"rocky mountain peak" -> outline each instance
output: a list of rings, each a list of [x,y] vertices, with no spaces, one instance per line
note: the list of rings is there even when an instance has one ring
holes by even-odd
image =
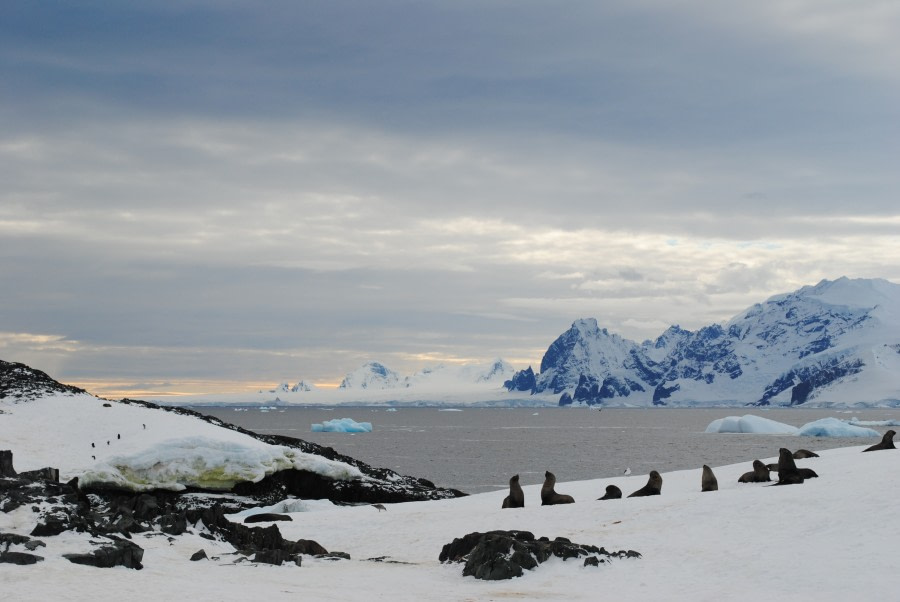
[[[730,406],[736,403],[795,405],[827,395],[837,399],[858,400],[860,396],[869,401],[900,404],[900,388],[895,377],[900,368],[900,286],[886,280],[841,278],[772,297],[752,306],[724,324],[710,324],[692,332],[673,325],[656,339],[640,345],[600,328],[595,318],[578,319],[546,349],[538,376],[521,372],[508,381],[519,392],[534,380],[533,392],[562,394],[559,403],[624,403],[642,405],[722,403]]]
[[[16,401],[26,401],[54,393],[74,394],[87,393],[82,389],[60,383],[41,371],[30,367],[24,364],[0,360],[0,399]]]

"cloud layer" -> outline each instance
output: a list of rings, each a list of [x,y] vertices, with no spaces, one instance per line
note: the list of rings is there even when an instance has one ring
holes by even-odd
[[[891,3],[760,2],[725,10],[698,3],[574,3],[506,2],[266,3],[196,1],[162,8],[153,4],[53,6],[28,4],[6,9],[0,23],[0,75],[11,93],[0,99],[0,356],[33,364],[67,380],[119,382],[122,389],[150,383],[316,379],[331,383],[369,358],[407,372],[437,361],[483,361],[499,355],[516,364],[537,363],[548,343],[578,317],[592,316],[612,330],[637,340],[655,336],[673,322],[690,329],[726,318],[767,296],[838,276],[900,278],[900,214],[897,210],[900,103],[900,11]]]

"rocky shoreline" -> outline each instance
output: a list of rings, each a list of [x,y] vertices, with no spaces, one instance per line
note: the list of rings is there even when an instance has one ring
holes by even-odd
[[[408,489],[408,483],[384,490],[372,483],[344,489],[327,487],[299,471],[281,471],[293,474],[254,484],[243,483],[232,492],[207,492],[195,489],[178,492],[159,490],[137,494],[109,489],[81,489],[76,478],[64,483],[58,482],[59,472],[52,467],[20,473],[14,470],[12,450],[0,450],[0,511],[8,513],[24,507],[37,514],[37,523],[28,536],[14,533],[0,533],[0,563],[25,565],[40,562],[44,558],[35,552],[46,545],[41,538],[53,537],[69,531],[87,534],[92,548],[84,553],[63,555],[71,562],[101,567],[123,566],[135,569],[142,568],[143,549],[132,540],[135,535],[174,537],[193,532],[207,539],[225,541],[235,548],[236,563],[246,561],[279,565],[285,562],[300,564],[303,554],[323,558],[350,558],[346,553],[330,552],[313,540],[285,540],[276,526],[248,526],[229,520],[225,515],[267,504],[276,498],[283,500],[312,482],[314,495],[331,492],[336,503],[363,503],[363,499],[387,502],[420,500],[428,489],[427,485],[415,480],[416,489]],[[199,549],[192,559],[206,558],[206,552]],[[435,496],[453,496],[435,488]]]

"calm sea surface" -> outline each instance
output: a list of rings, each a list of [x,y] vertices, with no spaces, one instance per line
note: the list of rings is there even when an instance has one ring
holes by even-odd
[[[519,473],[522,485],[542,483],[545,470],[553,471],[560,482],[618,476],[628,467],[636,474],[646,474],[651,470],[668,471],[747,462],[749,471],[753,459],[777,456],[778,448],[818,450],[877,443],[875,438],[824,438],[775,435],[730,434],[704,434],[705,427],[716,418],[753,414],[796,426],[825,417],[877,420],[900,419],[900,410],[764,410],[744,408],[718,409],[635,409],[537,408],[440,410],[436,408],[402,408],[389,412],[382,408],[282,408],[270,410],[199,407],[195,409],[256,432],[285,435],[325,445],[374,466],[390,468],[402,474],[426,478],[438,485],[475,493],[507,488],[509,476]],[[373,433],[311,433],[311,424],[344,417],[373,424]],[[881,434],[890,427],[873,427]]]

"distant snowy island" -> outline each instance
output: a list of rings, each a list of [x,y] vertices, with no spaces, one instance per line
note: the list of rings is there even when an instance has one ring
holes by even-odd
[[[673,325],[655,339],[637,343],[603,329],[595,318],[580,319],[548,346],[537,373],[530,367],[517,370],[501,358],[485,365],[438,365],[405,377],[376,361],[369,362],[347,375],[337,389],[318,389],[306,379],[250,394],[214,394],[153,400],[166,405],[342,405],[515,407],[550,406],[669,407],[727,407],[746,406],[855,408],[860,407],[900,407],[900,285],[885,280],[840,278],[772,297],[745,310],[723,324],[714,324],[692,331]]]

